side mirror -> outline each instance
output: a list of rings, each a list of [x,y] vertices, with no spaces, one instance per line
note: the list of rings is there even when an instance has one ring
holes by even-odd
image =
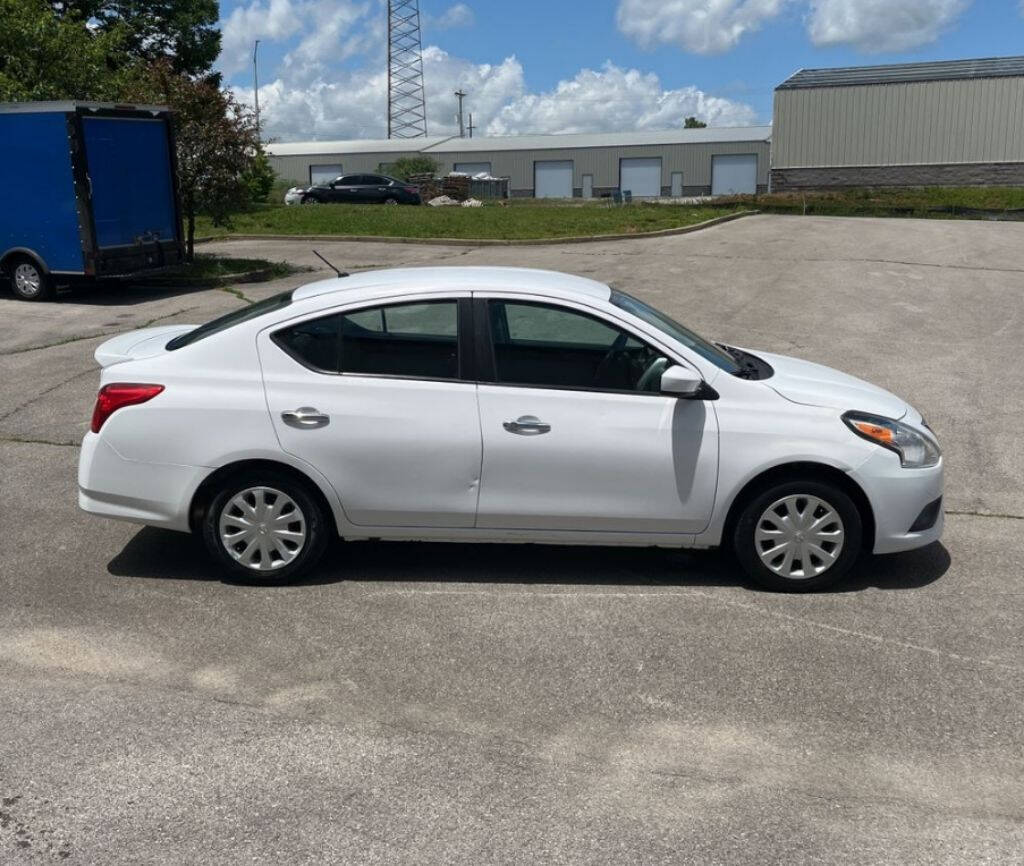
[[[660,389],[662,393],[675,395],[685,398],[700,398],[705,387],[704,379],[695,371],[681,365],[674,365],[665,370],[661,378]]]

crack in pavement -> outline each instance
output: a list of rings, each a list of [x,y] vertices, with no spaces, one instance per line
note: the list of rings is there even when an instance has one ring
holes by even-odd
[[[130,332],[125,327],[114,330],[107,330],[81,336],[69,337],[49,343],[42,344],[8,350],[0,351],[0,357],[9,356],[61,346],[83,341],[116,334]],[[160,316],[150,319],[129,330],[137,330],[142,329],[169,318],[198,309],[198,305],[185,308]]]
[[[1,414],[0,415],[0,421],[5,421],[13,415],[23,410],[64,386],[78,379],[97,374],[98,370],[96,366],[90,366],[87,370],[81,371],[36,394],[27,401]]]
[[[987,266],[933,263],[882,259],[837,257],[833,258],[817,258],[805,257],[795,258],[777,257],[769,260],[773,262],[786,262],[795,264],[806,263],[852,263],[890,265],[971,271],[1018,274],[1024,273],[1024,268],[994,267]],[[747,261],[765,262],[764,256],[725,255],[697,252],[687,252],[686,255],[693,258],[710,258],[718,260]]]

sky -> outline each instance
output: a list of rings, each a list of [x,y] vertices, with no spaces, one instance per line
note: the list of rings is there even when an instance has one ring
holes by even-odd
[[[463,89],[479,135],[621,131],[677,128],[692,114],[715,126],[770,124],[773,88],[797,69],[1024,54],[1024,0],[513,0],[420,0],[429,135],[457,133],[455,89]],[[252,41],[260,38],[259,61],[261,120],[266,140],[291,141],[386,137],[386,0],[221,0],[222,53],[216,65],[241,101],[253,104]]]

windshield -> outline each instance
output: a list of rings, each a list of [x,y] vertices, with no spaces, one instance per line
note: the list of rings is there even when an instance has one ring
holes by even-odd
[[[167,350],[172,351],[180,348],[244,322],[252,320],[269,312],[283,308],[289,305],[292,299],[292,290],[271,297],[225,315],[213,320],[171,340],[166,346]]]
[[[694,351],[705,359],[731,374],[735,375],[742,369],[736,360],[722,349],[707,341],[658,310],[625,293],[613,291],[609,300],[616,306],[634,315],[668,335],[673,339]]]

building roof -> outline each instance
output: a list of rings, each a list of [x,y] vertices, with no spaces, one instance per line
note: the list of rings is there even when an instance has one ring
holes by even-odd
[[[370,289],[387,292],[391,290],[424,292],[434,290],[442,291],[503,290],[546,296],[585,296],[607,301],[611,293],[608,286],[591,279],[549,270],[506,267],[453,266],[441,267],[434,266],[363,271],[347,277],[322,280],[297,288],[291,296],[295,302],[340,291],[357,292]]]
[[[778,90],[936,81],[1007,77],[1024,77],[1024,57],[990,58],[853,67],[816,69],[801,69],[776,88]]]
[[[275,156],[295,156],[374,153],[416,153],[428,149],[445,141],[447,137],[421,137],[413,139],[365,139],[342,141],[312,141],[306,142],[270,143],[264,146],[268,154]]]
[[[366,153],[427,153],[482,152],[636,146],[767,141],[771,136],[771,126],[750,127],[711,127],[703,129],[682,129],[659,131],[634,131],[630,132],[508,136],[504,137],[463,138],[456,136],[407,139],[274,143],[266,146],[267,152],[274,156],[340,155]]]
[[[658,131],[638,131],[607,133],[588,133],[474,138],[470,139],[454,137],[446,140],[441,144],[430,148],[430,152],[506,151],[640,146],[651,145],[768,141],[771,136],[771,126],[753,127],[712,127],[701,129],[681,129]]]

